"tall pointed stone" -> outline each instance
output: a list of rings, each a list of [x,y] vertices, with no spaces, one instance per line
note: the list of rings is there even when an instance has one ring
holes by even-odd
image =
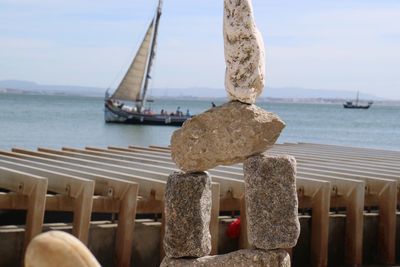
[[[254,103],[257,97],[261,94],[265,84],[265,55],[263,39],[254,22],[253,11],[251,0],[224,0],[224,42],[226,67],[225,82],[226,90],[230,99],[250,104]]]

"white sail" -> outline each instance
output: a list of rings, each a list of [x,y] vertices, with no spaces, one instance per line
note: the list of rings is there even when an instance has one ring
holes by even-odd
[[[148,29],[140,47],[133,61],[124,77],[119,85],[117,89],[114,93],[111,98],[115,99],[133,101],[141,101],[141,93],[142,87],[145,81],[147,69],[148,60],[150,56],[151,52],[152,40],[154,33],[154,19],[150,25]]]

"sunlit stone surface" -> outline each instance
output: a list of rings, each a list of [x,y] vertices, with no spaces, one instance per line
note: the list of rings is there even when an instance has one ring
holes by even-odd
[[[275,143],[285,125],[283,121],[276,115],[266,111],[254,105],[249,105],[234,101],[225,104],[209,110],[192,118],[184,123],[183,127],[174,132],[171,140],[172,158],[179,168],[185,171],[204,171],[215,167],[219,165],[230,165],[236,163],[242,162],[249,156],[260,153],[264,151]]]
[[[253,104],[258,96],[262,93],[265,83],[265,55],[263,39],[254,22],[251,0],[224,0],[224,41],[226,66],[225,83],[226,90],[230,99],[240,101],[246,103]]]

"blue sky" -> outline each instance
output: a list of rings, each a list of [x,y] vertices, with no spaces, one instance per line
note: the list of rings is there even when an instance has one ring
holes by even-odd
[[[400,0],[329,0],[325,1],[307,0],[253,0],[257,24],[264,37],[267,53],[267,86],[274,87],[293,86],[320,89],[356,90],[392,99],[400,99]],[[28,80],[48,84],[78,85],[106,87],[116,85],[130,62],[144,34],[156,6],[156,1],[130,0],[98,1],[76,0],[0,0],[0,80],[7,79]],[[154,71],[152,86],[165,88],[198,87],[224,88],[224,67],[222,28],[222,11],[223,1],[211,0],[192,1],[182,0],[165,0],[161,23],[157,58]]]

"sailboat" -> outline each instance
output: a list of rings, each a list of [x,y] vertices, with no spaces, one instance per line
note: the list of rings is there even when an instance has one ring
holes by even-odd
[[[149,82],[151,78],[150,74],[155,55],[159,23],[162,12],[162,0],[159,0],[155,15],[150,24],[147,30],[143,40],[131,64],[119,85],[111,96],[108,89],[106,92],[105,99],[105,121],[108,123],[122,123],[148,125],[157,125],[180,126],[188,119],[192,117],[188,110],[184,115],[178,106],[176,112],[170,113],[163,110],[159,113],[155,113],[150,109],[145,107],[146,102],[153,102],[147,99],[147,93]],[[125,101],[133,102],[134,106],[129,106]]]
[[[363,105],[364,104],[359,104],[359,92],[357,92],[356,102],[350,101],[346,101],[343,105],[344,108],[357,109],[366,109],[370,108],[370,107],[373,103],[373,101],[369,101],[368,103]]]

